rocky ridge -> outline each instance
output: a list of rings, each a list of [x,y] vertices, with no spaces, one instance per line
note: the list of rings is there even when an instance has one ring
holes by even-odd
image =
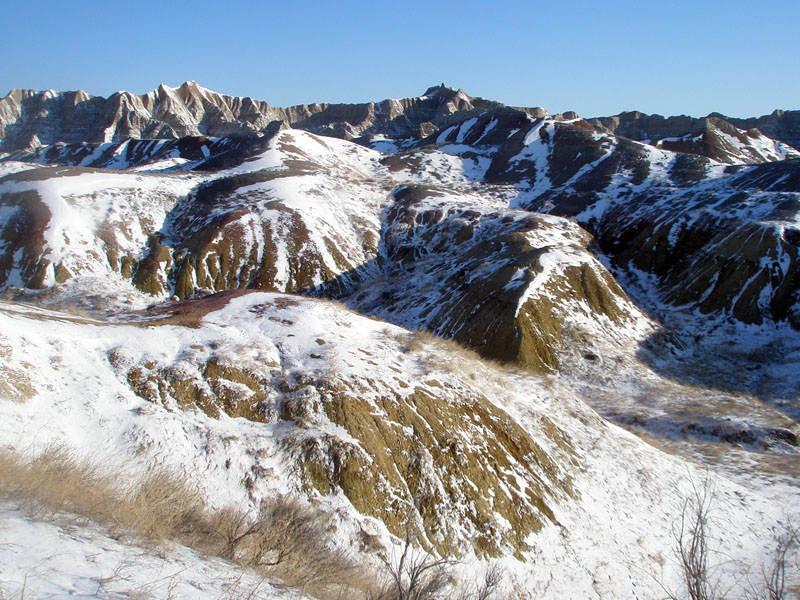
[[[486,349],[486,355],[550,369],[556,365],[554,343],[564,322],[560,317],[548,325],[561,302],[535,316],[536,332],[525,336],[516,321],[523,309],[508,298],[511,288],[530,300],[529,285],[543,285],[547,248],[558,248],[542,236],[530,247],[523,231],[561,230],[564,239],[581,240],[581,231],[508,211],[508,206],[574,218],[596,237],[599,250],[632,282],[642,273],[654,276],[658,302],[676,307],[697,306],[704,314],[731,315],[743,323],[795,322],[798,291],[794,216],[796,162],[773,155],[760,165],[727,167],[717,159],[660,149],[600,132],[581,119],[537,119],[518,111],[474,113],[471,109],[452,117],[454,124],[428,137],[405,140],[405,150],[374,152],[355,144],[279,128],[258,136],[227,138],[185,138],[178,142],[126,142],[99,147],[87,154],[66,146],[50,157],[58,162],[117,166],[114,177],[125,190],[138,185],[137,196],[152,194],[159,209],[122,239],[113,230],[121,219],[110,179],[88,171],[48,168],[11,174],[2,182],[9,219],[3,232],[2,280],[19,287],[40,288],[66,282],[79,272],[96,274],[109,270],[141,291],[159,297],[187,298],[199,292],[246,288],[345,297],[367,282],[381,281],[379,299],[362,291],[352,305],[403,323],[421,325],[479,348],[501,338],[496,327],[506,328],[514,343],[498,343],[503,351]],[[575,273],[544,285],[551,297],[586,299],[584,314],[611,323],[636,310],[611,308],[626,296],[599,263],[574,262]],[[113,221],[70,232],[69,239],[86,239],[82,247],[50,239],[45,214],[68,214],[76,209],[111,211]],[[399,295],[389,289],[396,272],[407,289],[409,281],[444,280],[453,288],[437,287],[445,295],[437,299],[430,284],[421,284],[419,296],[402,291],[403,307],[385,300]],[[86,202],[79,189],[53,193],[61,178],[68,188],[79,182],[102,181],[105,191]],[[479,265],[512,264],[540,252],[527,266],[478,277]],[[595,246],[588,236],[559,258],[560,270],[574,248]],[[727,241],[733,238],[753,239],[753,251]],[[536,353],[514,350],[525,338],[537,348]],[[462,317],[469,314],[476,329],[468,334]],[[502,289],[502,304],[485,303]],[[467,242],[458,256],[453,240]],[[81,257],[60,258],[78,247]],[[308,204],[307,197],[330,200]],[[51,221],[49,231],[65,227]],[[506,309],[509,318],[496,319]]]
[[[120,91],[107,98],[92,96],[83,91],[69,92],[22,90],[16,89],[0,100],[0,151],[34,150],[42,146],[61,144],[122,142],[129,139],[178,139],[190,136],[222,137],[260,133],[277,121],[314,133],[350,139],[372,134],[394,137],[423,137],[441,128],[451,121],[454,114],[472,111],[505,110],[502,104],[471,97],[461,91],[441,86],[432,87],[421,97],[356,104],[313,104],[279,108],[257,100],[221,95],[190,81],[174,89],[164,84],[143,96]],[[545,116],[544,109],[523,109],[534,116]]]
[[[156,298],[188,299],[199,294],[243,288],[300,293],[341,298],[358,309],[413,328],[422,326],[475,348],[488,358],[518,362],[536,370],[554,370],[564,322],[572,320],[578,329],[614,337],[643,335],[645,319],[599,262],[586,250],[591,238],[569,221],[509,211],[503,200],[464,190],[455,194],[444,186],[465,187],[470,164],[441,151],[411,152],[396,159],[354,144],[288,129],[256,141],[245,151],[219,142],[210,147],[220,151],[186,171],[167,174],[115,171],[112,178],[88,168],[48,167],[11,173],[0,184],[10,216],[1,234],[5,241],[1,274],[6,286],[45,290],[45,295],[107,279],[97,290],[82,294],[81,303],[93,304],[119,295],[103,290],[109,283]],[[414,179],[441,171],[438,187],[414,183]]]
[[[704,118],[696,118],[685,116],[664,117],[660,115],[649,115],[638,112],[624,112],[614,116],[587,119],[592,125],[610,133],[639,141],[654,142],[667,138],[676,138],[693,137],[718,124],[724,129],[734,128],[753,136],[762,135],[781,142],[796,149],[800,148],[800,111],[791,111],[775,110],[769,115],[751,118],[733,118],[715,112]]]
[[[444,85],[434,86],[418,97],[357,104],[311,104],[280,108],[259,100],[223,95],[189,81],[176,88],[164,84],[142,96],[122,91],[105,98],[93,96],[83,91],[60,92],[13,89],[0,102],[0,152],[11,153],[18,159],[30,160],[48,146],[118,144],[131,140],[177,140],[189,137],[220,137],[256,135],[283,124],[318,134],[369,143],[373,138],[398,140],[419,139],[443,130],[466,115],[478,115],[490,112],[500,116],[519,113],[538,118],[550,116],[544,109],[506,106],[498,102],[474,97]],[[678,151],[699,154],[730,163],[752,163],[778,159],[796,152],[800,145],[800,111],[776,111],[769,115],[747,119],[737,119],[714,113],[705,118],[667,117],[630,112],[610,117],[591,118],[587,122],[600,130]],[[560,120],[574,120],[579,116],[571,112],[555,116]]]

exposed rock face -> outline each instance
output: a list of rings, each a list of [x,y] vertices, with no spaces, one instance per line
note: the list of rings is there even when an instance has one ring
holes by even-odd
[[[285,132],[267,137],[210,142],[194,138],[180,141],[187,152],[215,151],[215,155],[202,163],[203,174],[166,176],[143,173],[119,173],[103,178],[104,171],[73,167],[32,169],[7,176],[0,184],[4,209],[10,214],[1,229],[0,276],[4,285],[42,289],[74,277],[106,274],[121,282],[128,281],[141,291],[155,297],[190,296],[201,290],[206,292],[242,288],[303,292],[336,277],[340,293],[360,280],[354,269],[376,257],[380,225],[380,210],[387,193],[367,169],[380,155],[358,146],[299,132]]]
[[[187,136],[212,135],[221,136],[255,132],[264,129],[276,116],[266,103],[255,102],[248,98],[231,98],[210,91],[192,82],[187,82],[177,89],[162,85],[153,91],[141,96],[125,92],[117,92],[107,99],[91,96],[82,91],[62,93],[50,91],[14,90],[0,101],[0,134],[3,138],[2,149],[6,151],[35,148],[42,145],[56,144],[120,142],[130,138],[139,139],[174,139]]]
[[[3,253],[0,259],[0,279],[7,284],[15,281],[25,286],[36,289],[55,283],[55,269],[48,273],[51,262],[43,258],[45,241],[43,235],[51,216],[50,212],[35,192],[24,191],[5,194],[3,198],[3,207],[7,216],[0,231],[0,237],[3,241]],[[15,268],[18,273],[17,279],[11,278],[11,274]]]
[[[734,164],[756,164],[782,160],[787,158],[800,159],[800,153],[786,145],[775,141],[765,136],[757,129],[742,131],[722,119],[708,117],[699,131],[676,138],[662,138],[654,145],[673,151],[701,155],[723,163]]]
[[[44,170],[12,175],[1,184],[12,219],[4,225],[1,272],[5,284],[41,289],[82,275],[109,272],[151,296],[187,298],[201,292],[248,288],[350,297],[351,305],[407,325],[421,326],[479,349],[485,356],[520,362],[534,369],[552,369],[565,319],[576,314],[595,315],[583,323],[612,323],[622,331],[620,316],[637,314],[608,273],[589,257],[588,246],[605,253],[621,273],[655,275],[659,301],[754,323],[782,320],[797,324],[796,208],[797,180],[793,150],[754,131],[743,132],[718,116],[692,123],[676,117],[661,124],[662,132],[673,134],[692,124],[702,127],[692,134],[651,139],[658,148],[606,133],[576,115],[536,119],[528,112],[478,100],[445,87],[431,88],[420,98],[379,105],[294,107],[279,120],[237,117],[244,104],[189,84],[138,99],[150,117],[135,123],[178,115],[174,135],[209,124],[208,103],[228,106],[224,119],[261,133],[223,138],[184,137],[177,140],[60,144],[11,155],[40,161],[165,172],[115,175],[122,189],[152,198],[139,205],[151,218],[118,236],[109,220],[66,233],[64,215],[88,209],[116,215],[116,205],[83,200],[72,178],[92,172]],[[394,149],[382,155],[347,143],[287,129],[284,122],[370,142],[372,131],[396,136]],[[659,120],[631,113],[603,125],[641,137]],[[576,227],[508,210],[508,206],[574,218],[597,237],[598,245]],[[745,168],[723,167],[725,163],[765,163]],[[20,202],[21,194],[39,194],[40,201]],[[563,298],[575,299],[584,308],[566,307]],[[66,194],[56,191],[60,180],[68,183]],[[536,285],[546,291],[530,298]],[[426,135],[418,125],[432,124]]]
[[[679,152],[690,152],[728,163],[754,163],[800,157],[797,151],[800,147],[800,111],[781,111],[776,110],[771,115],[748,119],[730,118],[715,112],[705,118],[694,118],[686,116],[663,117],[659,115],[648,115],[637,112],[626,112],[615,116],[589,119],[589,123],[603,131]]]
[[[0,442],[16,445],[33,423],[35,445],[79,441],[80,448],[116,448],[137,460],[153,460],[188,474],[212,506],[254,506],[280,494],[298,494],[327,514],[341,544],[370,560],[398,543],[410,522],[421,531],[420,545],[444,555],[503,557],[520,597],[657,597],[672,563],[662,557],[698,479],[685,461],[662,453],[608,424],[577,398],[578,392],[606,417],[684,449],[694,440],[727,444],[717,466],[764,464],[754,498],[725,481],[717,490],[732,532],[741,537],[725,561],[749,560],[765,551],[761,532],[787,520],[783,507],[795,505],[800,336],[800,161],[775,141],[712,116],[689,135],[674,121],[668,135],[645,144],[614,134],[571,113],[551,118],[537,110],[503,107],[440,86],[410,101],[272,109],[262,103],[225,98],[189,84],[139,97],[120,94],[109,100],[16,92],[2,110],[15,116],[3,131],[26,147],[0,162]],[[780,490],[764,492],[763,473],[781,472]],[[735,348],[741,330],[767,341]],[[736,371],[719,391],[721,370]],[[349,138],[322,137],[287,124]],[[84,116],[94,111],[96,124],[84,129]],[[715,338],[706,346],[699,340],[710,328]],[[176,139],[121,139],[129,135]]]
[[[191,188],[191,181],[182,178],[168,180],[157,176],[111,175],[106,171],[69,167],[47,167],[10,174],[0,181],[3,209],[9,217],[0,224],[0,274],[3,284],[36,289],[55,286],[76,276],[89,277],[117,273],[129,279],[137,262],[141,259],[148,236],[155,233],[172,205]]]
[[[649,115],[636,111],[631,111],[608,117],[588,118],[588,122],[597,128],[619,136],[625,137],[639,141],[656,141],[665,137],[680,137],[700,128],[703,120],[683,115],[666,117],[657,114]]]
[[[211,139],[204,137],[195,137],[189,136],[173,140],[139,140],[129,139],[119,142],[91,144],[84,142],[41,146],[31,151],[23,150],[10,153],[6,159],[37,163],[113,169],[125,169],[146,165],[149,169],[161,167],[166,168],[203,162],[210,156],[244,151],[252,154],[278,130],[278,126],[267,129],[262,136],[253,135]]]
[[[201,185],[168,215],[159,243],[170,249],[171,263],[140,271],[144,280],[152,280],[158,271],[164,272],[165,288],[182,299],[201,289],[217,291],[239,288],[249,288],[298,292],[311,289],[337,277],[335,292],[341,293],[359,283],[365,274],[356,274],[356,268],[376,257],[380,226],[379,215],[384,195],[382,188],[369,180],[369,173],[358,169],[376,157],[358,146],[339,147],[338,142],[300,133],[285,132],[274,140],[271,151],[281,157],[281,168],[219,175]],[[352,161],[344,160],[349,153]]]
[[[573,328],[602,337],[626,336],[643,326],[639,313],[603,266],[585,249],[591,238],[571,221],[506,209],[479,196],[456,195],[446,189],[415,185],[398,189],[386,217],[382,251],[387,263],[386,277],[358,291],[348,302],[359,310],[410,327],[423,326],[440,336],[455,340],[474,349],[487,358],[520,364],[537,371],[557,369],[557,354],[567,322]]]
[[[503,104],[469,96],[462,92],[441,86],[430,88],[422,97],[357,104],[315,104],[276,109],[265,102],[222,95],[189,81],[176,88],[163,85],[142,96],[120,91],[105,99],[91,96],[82,91],[61,93],[51,91],[13,90],[0,101],[0,151],[33,150],[43,145],[84,143],[95,144],[124,141],[128,139],[175,139],[191,136],[220,137],[260,133],[276,121],[282,121],[296,128],[320,134],[348,139],[374,134],[401,138],[424,137],[444,127],[465,113],[503,109]],[[540,117],[546,114],[542,109],[523,109]]]
[[[781,141],[795,148],[800,149],[800,111],[791,111],[775,110],[771,114],[755,118],[741,119],[723,117],[738,128],[748,130],[755,128],[771,138]],[[709,116],[720,116],[713,114]]]
[[[761,323],[765,320],[788,320],[797,326],[796,306],[799,296],[796,236],[800,162],[791,160],[748,167],[724,168],[717,162],[696,155],[669,153],[597,132],[580,125],[544,121],[516,134],[496,155],[486,175],[496,181],[515,183],[523,190],[515,202],[522,207],[575,218],[597,236],[601,250],[614,259],[617,267],[656,275],[662,300],[674,306],[695,306],[705,313],[727,313],[746,323]]]
[[[161,308],[149,323],[168,328],[193,316],[198,320],[231,302],[223,321],[209,315],[207,323],[222,322],[243,332],[253,340],[246,352],[222,338],[208,348],[165,358],[123,343],[108,353],[117,374],[141,398],[171,410],[199,410],[215,419],[227,415],[265,424],[274,434],[295,483],[312,497],[326,498],[339,490],[359,513],[380,519],[392,533],[402,537],[409,513],[420,523],[430,544],[442,552],[473,550],[480,555],[522,554],[532,550],[524,540],[547,524],[557,522],[552,507],[573,497],[572,475],[575,452],[570,437],[543,413],[536,431],[525,430],[457,366],[457,361],[430,359],[429,376],[415,377],[414,357],[447,350],[434,340],[416,342],[418,350],[406,357],[401,349],[415,334],[356,315],[330,303],[270,294],[227,294]],[[388,351],[396,358],[379,364],[369,358]],[[257,489],[265,475],[252,472],[251,488]],[[351,339],[355,331],[362,341],[356,346]]]
[[[105,99],[91,96],[83,91],[61,93],[50,90],[42,92],[14,89],[5,97],[0,100],[0,150],[6,151],[24,148],[33,148],[58,142],[71,143],[79,143],[91,139],[94,125],[102,116]]]
[[[130,139],[175,140],[187,137],[222,137],[259,134],[281,123],[318,134],[356,140],[366,145],[376,136],[400,140],[422,139],[472,117],[490,113],[526,115],[533,118],[548,117],[542,108],[507,107],[497,102],[471,97],[462,91],[440,86],[429,88],[422,97],[357,104],[313,104],[279,108],[260,101],[219,94],[190,81],[176,88],[163,85],[143,96],[120,91],[107,98],[94,97],[82,91],[68,92],[13,90],[0,101],[0,151],[12,153],[19,159],[29,160],[43,155],[36,149],[57,144],[88,144],[95,147],[83,150],[82,161],[100,144],[111,143],[121,144]],[[591,119],[589,123],[600,130],[677,151],[698,154],[729,163],[755,163],[800,156],[800,111],[776,111],[769,115],[748,119],[734,119],[715,113],[701,119],[684,116],[665,117],[634,112]],[[71,148],[72,162],[67,163],[63,150],[47,149],[46,161],[77,165],[78,148]],[[574,112],[556,116],[559,121],[580,119]],[[84,166],[94,166],[99,156],[93,156]]]
[[[92,193],[92,181],[102,172],[77,168],[35,169],[7,177],[1,188],[38,198],[5,227],[8,244],[4,259],[3,281],[35,289],[54,286],[76,276],[105,273],[155,298],[188,298],[200,293],[245,288],[344,297],[370,284],[347,301],[364,311],[410,327],[422,327],[476,349],[485,357],[518,363],[534,370],[554,370],[565,324],[594,335],[629,336],[641,329],[641,316],[606,270],[586,249],[591,237],[570,221],[509,210],[503,203],[477,193],[420,185],[394,186],[394,181],[436,170],[449,155],[422,150],[388,158],[357,145],[296,131],[283,131],[271,137],[252,138],[248,144],[187,138],[183,146],[193,151],[198,145],[215,154],[195,165],[195,175],[119,174],[103,183],[102,196],[86,201],[80,190]],[[491,133],[499,127],[529,123],[527,115],[513,112],[490,116],[442,131],[440,138],[502,142]],[[116,200],[136,186],[142,199],[138,210],[151,218],[121,236],[115,231],[124,220]],[[106,216],[74,231],[71,219],[59,215],[87,209]],[[158,157],[130,150],[126,154],[147,161]],[[20,255],[21,241],[36,247]],[[28,213],[38,206],[40,218],[34,222]],[[12,191],[7,207],[19,206]],[[83,240],[78,246],[61,240]]]

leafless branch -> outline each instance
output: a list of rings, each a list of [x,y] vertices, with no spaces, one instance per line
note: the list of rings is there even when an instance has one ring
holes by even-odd
[[[700,487],[693,482],[693,494],[684,501],[679,523],[674,532],[676,554],[679,561],[684,581],[686,596],[690,600],[717,600],[724,597],[724,594],[719,594],[712,580],[709,563],[710,555],[709,542],[709,520],[715,492],[713,483],[707,473]],[[670,595],[671,600],[678,600],[677,596]]]
[[[791,559],[793,555],[797,555],[798,547],[800,547],[800,530],[790,524],[786,526],[784,533],[778,539],[774,550],[771,555],[769,564],[762,568],[762,583],[748,594],[749,600],[788,600],[791,596],[787,588],[786,576],[787,568],[800,568],[798,564],[792,564]]]
[[[419,532],[413,521],[413,511],[410,511],[406,519],[406,534],[402,552],[398,558],[386,557],[382,559],[391,582],[393,600],[421,600],[433,597],[440,592],[448,585],[450,577],[449,568],[454,564],[453,560],[447,557],[437,557],[432,553],[415,544],[419,537]]]

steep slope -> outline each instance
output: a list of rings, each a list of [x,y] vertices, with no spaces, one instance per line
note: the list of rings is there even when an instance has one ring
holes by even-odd
[[[5,160],[41,164],[102,168],[117,170],[139,167],[140,170],[169,172],[179,170],[188,170],[201,164],[211,156],[241,152],[247,152],[247,147],[256,146],[263,141],[262,137],[269,138],[281,128],[277,124],[264,130],[263,136],[254,135],[220,138],[194,137],[188,136],[173,140],[147,140],[127,139],[121,142],[95,143],[79,142],[71,144],[58,144],[39,147],[32,151],[18,151],[10,153]]]
[[[145,280],[163,273],[174,294],[180,297],[192,295],[198,288],[221,290],[242,287],[287,291],[307,290],[338,277],[336,284],[345,290],[361,281],[353,272],[355,268],[375,258],[380,228],[380,212],[386,200],[386,191],[375,177],[379,155],[357,145],[303,133],[284,131],[277,135],[269,150],[254,159],[246,159],[237,166],[218,171],[175,208],[165,221],[158,243],[171,249],[173,264],[146,266],[140,271]]]
[[[781,141],[795,148],[800,148],[800,111],[795,111],[774,110],[771,114],[758,117],[741,119],[725,117],[728,121],[738,128],[747,130],[756,128],[763,133],[773,139]]]
[[[179,143],[129,143],[120,166],[158,161],[167,156],[189,162],[172,167],[192,172],[134,176],[159,189],[175,183],[183,192],[168,199],[169,215],[155,215],[128,248],[117,249],[107,241],[82,242],[81,251],[92,256],[64,262],[58,246],[51,250],[45,237],[62,226],[54,221],[45,227],[47,210],[31,198],[37,185],[24,179],[53,181],[50,175],[77,174],[69,171],[31,171],[9,175],[2,185],[10,225],[5,228],[3,275],[7,284],[39,287],[66,280],[94,259],[94,272],[116,271],[146,293],[162,297],[243,287],[342,295],[379,276],[393,275],[387,261],[405,261],[404,255],[377,251],[382,237],[394,235],[391,220],[404,219],[421,233],[427,225],[400,208],[382,215],[382,211],[400,198],[398,189],[390,198],[389,189],[411,183],[442,185],[487,197],[494,210],[505,210],[493,200],[510,202],[510,206],[575,218],[597,237],[600,249],[619,272],[652,274],[658,290],[645,296],[674,307],[699,308],[704,314],[731,315],[743,323],[794,322],[798,295],[795,160],[737,170],[702,156],[664,151],[602,133],[583,120],[536,119],[520,111],[505,109],[457,117],[453,124],[399,152],[382,155],[352,145],[285,130],[258,137],[211,140],[191,138]],[[122,145],[96,154],[101,164],[110,165],[110,155],[122,156]],[[457,336],[442,314],[428,327]],[[459,338],[475,345],[485,331],[480,328]],[[98,233],[79,231],[68,237],[82,240]],[[570,288],[583,297],[591,291],[584,285]],[[509,215],[507,233],[513,233],[517,217]],[[66,151],[67,160],[77,160],[83,154]],[[469,303],[476,300],[459,300],[461,315]],[[388,250],[398,241],[386,239],[383,247]],[[730,240],[751,240],[746,247]],[[424,217],[440,220],[435,210]],[[780,157],[764,153],[758,160]],[[553,366],[552,356],[541,363]],[[118,175],[131,183],[132,175]],[[453,266],[453,256],[442,260]]]
[[[265,102],[219,94],[190,81],[176,88],[163,85],[143,96],[120,91],[105,99],[92,96],[83,91],[69,92],[14,90],[0,100],[0,151],[9,152],[34,149],[59,143],[65,144],[122,142],[128,139],[175,139],[191,136],[222,137],[260,133],[278,120],[298,129],[345,139],[373,135],[403,138],[423,137],[447,125],[455,114],[502,109],[501,103],[471,97],[461,91],[441,86],[432,87],[421,97],[357,104],[314,104],[280,108],[272,107]],[[540,117],[547,113],[542,109],[522,109]]]
[[[800,146],[800,111],[783,111],[777,110],[769,115],[746,119],[730,118],[715,112],[702,119],[685,116],[663,117],[659,115],[649,115],[638,112],[625,112],[614,116],[588,119],[589,123],[606,132],[647,143],[666,147],[680,145],[680,151],[688,151],[727,162],[738,162],[737,157],[747,163],[760,161],[759,156],[767,157],[777,149],[779,155],[785,153],[793,157]],[[768,150],[766,156],[762,149]],[[739,151],[730,152],[734,148]]]
[[[14,90],[0,100],[0,152],[10,153],[15,160],[44,160],[61,164],[100,166],[109,145],[118,147],[107,162],[120,153],[119,146],[129,140],[177,140],[188,137],[223,137],[256,135],[277,127],[281,123],[317,134],[360,141],[363,145],[404,143],[440,133],[466,118],[514,114],[539,118],[549,116],[542,108],[506,107],[500,103],[473,97],[443,85],[431,87],[421,97],[356,104],[315,104],[278,108],[261,101],[223,95],[189,81],[176,88],[163,85],[143,96],[120,91],[105,99],[82,92]],[[590,119],[589,123],[599,130],[672,150],[696,154],[731,164],[751,164],[800,156],[800,111],[774,111],[771,115],[741,120],[714,113],[701,119],[684,116],[666,118],[634,112]],[[561,120],[577,120],[576,113],[559,116]],[[191,153],[191,148],[182,148],[180,152]]]
[[[683,136],[675,137],[664,137],[657,140],[654,146],[674,151],[700,155],[728,164],[755,164],[800,158],[800,152],[787,145],[769,138],[756,129],[745,131],[740,130],[720,118],[706,118],[699,129]]]
[[[109,449],[135,464],[155,459],[190,475],[211,506],[257,506],[261,499],[287,493],[301,496],[333,517],[338,540],[374,564],[392,553],[412,520],[423,547],[462,558],[459,577],[475,576],[479,559],[505,565],[508,597],[656,597],[679,584],[671,553],[676,523],[702,474],[679,455],[720,470],[714,499],[720,509],[712,541],[729,554],[719,573],[731,584],[758,573],[777,526],[797,517],[800,437],[800,269],[800,163],[786,146],[713,115],[700,123],[676,121],[643,144],[570,114],[551,118],[535,110],[510,108],[439,86],[417,99],[364,105],[278,108],[226,98],[190,84],[139,97],[120,95],[98,107],[114,113],[96,133],[80,125],[99,102],[79,95],[23,94],[2,109],[17,115],[3,129],[26,146],[0,162],[0,288],[8,302],[0,303],[0,444],[37,449],[55,442],[90,452]],[[668,457],[600,418],[580,398],[609,419],[678,454]],[[648,121],[636,118],[613,131],[644,135]],[[462,346],[524,371],[485,363]],[[336,297],[368,319],[322,298]],[[286,124],[344,138],[321,137]]]
[[[592,238],[571,221],[506,209],[503,203],[480,194],[416,184],[396,189],[394,202],[386,214],[381,252],[387,266],[384,278],[361,287],[347,302],[359,310],[410,327],[424,327],[440,336],[459,341],[491,359],[515,362],[534,370],[552,370],[558,368],[557,352],[572,334],[615,340],[642,338],[652,327],[602,266],[586,249]]]
[[[657,594],[658,582],[673,586],[677,574],[662,553],[670,543],[670,529],[691,486],[685,463],[661,453],[606,423],[557,383],[498,370],[434,341],[419,340],[415,348],[407,348],[416,334],[348,312],[328,302],[273,294],[239,292],[179,303],[107,324],[5,303],[0,315],[4,361],[27,378],[35,392],[25,400],[0,399],[0,439],[4,445],[23,443],[32,450],[58,442],[83,451],[107,447],[132,464],[154,460],[185,472],[212,505],[252,503],[279,493],[302,494],[335,516],[341,544],[365,552],[365,559],[393,547],[388,532],[402,534],[409,514],[424,529],[426,541],[442,552],[464,553],[468,574],[471,555],[504,557],[510,596],[571,597],[634,597]],[[738,570],[745,561],[756,566],[769,539],[758,538],[783,512],[765,496],[719,480],[715,499],[723,516],[714,535],[736,534],[740,545],[730,549],[728,567]]]
[[[0,181],[4,219],[1,226],[0,280],[4,285],[40,289],[67,282],[78,275],[82,281],[113,285],[118,292],[124,290],[123,281],[132,277],[143,257],[148,237],[159,230],[168,213],[198,182],[198,178],[191,176],[164,177],[153,175],[139,175],[68,167],[50,168],[30,169],[10,174]]]
[[[203,142],[210,156],[166,174],[117,172],[102,181],[103,193],[84,198],[82,190],[94,195],[90,170],[32,169],[8,176],[0,185],[6,206],[17,211],[6,227],[6,285],[61,290],[80,289],[84,295],[90,276],[106,272],[120,290],[131,286],[153,299],[246,288],[342,297],[360,291],[350,305],[410,327],[423,327],[477,349],[486,357],[523,364],[535,370],[553,370],[567,321],[571,335],[600,336],[613,340],[640,338],[651,328],[604,268],[586,249],[591,237],[572,223],[508,210],[505,196],[486,186],[475,187],[491,161],[490,153],[457,157],[446,151],[465,147],[464,142],[502,142],[507,126],[531,122],[527,115],[513,112],[476,118],[441,132],[439,146],[387,156],[351,143],[288,129],[260,138]],[[127,187],[139,186],[140,192],[156,185],[152,198],[166,185],[182,185],[182,195],[162,197],[163,208],[150,210],[147,201],[133,211],[151,216],[121,246],[112,235],[123,221],[115,202]],[[63,205],[71,211],[91,210],[91,216],[64,219],[50,207]],[[51,199],[36,219],[27,215],[38,205],[25,199],[39,194]],[[370,291],[358,290],[369,281]]]
[[[599,249],[613,260],[614,268],[652,274],[659,299],[669,305],[699,309],[705,314],[731,315],[745,323],[784,321],[796,323],[795,309],[800,291],[797,267],[798,176],[800,161],[785,161],[748,167],[728,167],[704,157],[668,152],[596,131],[584,121],[540,120],[527,123],[500,145],[479,150],[492,158],[484,179],[498,184],[513,185],[516,191],[512,206],[574,218],[598,238]]]
[[[246,287],[297,292],[318,285],[374,258],[380,229],[379,216],[386,192],[374,178],[378,154],[356,145],[285,130],[266,137],[250,139],[248,144],[220,140],[212,146],[216,153],[196,166],[204,171],[161,174],[93,170],[82,168],[31,168],[7,175],[0,183],[3,211],[0,281],[3,285],[39,289],[69,282],[78,286],[94,277],[94,286],[114,285],[116,290],[135,288],[154,297],[190,296],[199,289],[218,290]]]

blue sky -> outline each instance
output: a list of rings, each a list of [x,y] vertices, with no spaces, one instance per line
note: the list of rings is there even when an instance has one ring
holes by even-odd
[[[175,86],[190,78],[219,92],[256,98],[277,106],[314,102],[354,102],[420,95],[429,86],[442,82],[470,93],[514,105],[543,106],[552,113],[574,110],[587,117],[637,110],[649,113],[704,115],[715,110],[734,117],[770,113],[774,108],[800,109],[800,63],[797,54],[800,1],[784,1],[562,2],[413,1],[261,2],[238,0],[223,2],[140,1],[135,3],[46,0],[35,4],[3,0],[3,61],[0,70],[0,95],[15,87],[58,90],[81,89],[104,96],[121,89],[143,94],[163,82]]]

